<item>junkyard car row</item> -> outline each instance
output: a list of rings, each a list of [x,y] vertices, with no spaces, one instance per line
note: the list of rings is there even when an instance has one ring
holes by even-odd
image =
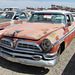
[[[28,21],[24,23],[20,23],[23,21],[21,20],[17,20],[18,19],[23,19],[24,22],[25,18],[26,17],[24,12],[20,13],[16,13],[16,15],[12,12],[8,12],[5,16],[9,17],[8,13],[9,14],[10,14],[14,15],[14,17],[8,18],[8,20],[12,18],[13,18],[14,21],[14,19],[18,21],[11,22],[11,23],[15,25],[16,26],[9,26],[8,23],[10,24],[10,22],[8,22],[3,25],[2,24],[1,22],[0,27],[1,28],[6,28],[2,30],[0,30],[0,56],[10,61],[15,62],[22,63],[20,64],[30,65],[44,67],[48,67],[56,65],[59,60],[60,55],[73,39],[75,35],[75,22],[71,12],[55,10],[45,10],[43,11],[36,11],[34,12],[29,20],[26,18]],[[17,22],[20,25],[16,25]],[[21,16],[18,18],[19,14]],[[2,22],[2,17],[0,21]],[[8,26],[10,27],[5,27]]]
[[[8,26],[19,24],[23,24],[22,23],[27,21],[28,20],[30,16],[27,12],[15,11],[4,11],[0,16],[0,30],[6,28]]]

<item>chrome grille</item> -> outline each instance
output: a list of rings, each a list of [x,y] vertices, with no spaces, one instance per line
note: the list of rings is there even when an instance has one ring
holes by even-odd
[[[35,59],[36,61],[37,58],[41,59],[42,58],[41,51],[42,51],[38,44],[30,42],[23,41],[19,41],[16,43],[16,47],[14,50],[13,45],[14,44],[12,40],[6,38],[2,38],[0,41],[0,53],[3,55],[5,55],[9,57],[16,58],[25,59],[29,59],[34,60]],[[9,48],[9,46],[10,46],[10,47]]]
[[[11,47],[12,47],[13,42],[12,41],[12,40],[4,38],[3,37],[0,41],[0,44],[5,45]]]
[[[22,48],[26,48],[39,50],[39,48],[37,46],[26,44],[19,43],[17,47]]]
[[[38,44],[30,42],[22,41],[17,41],[19,42],[15,43],[16,45],[16,49],[21,50],[29,51],[38,52],[42,52],[42,50],[40,46]],[[2,38],[0,41],[0,45],[8,46],[9,47],[13,48],[14,44],[13,41],[7,38]]]
[[[34,56],[37,55],[38,55],[39,58],[42,58],[42,54],[40,53],[29,51],[19,50],[10,48],[0,45],[0,53],[3,55],[5,55],[9,57],[16,58],[29,59],[34,60]]]
[[[23,41],[18,41],[17,43],[17,47],[15,48],[19,49],[23,49],[33,51],[41,52],[42,50],[38,44],[29,42]]]

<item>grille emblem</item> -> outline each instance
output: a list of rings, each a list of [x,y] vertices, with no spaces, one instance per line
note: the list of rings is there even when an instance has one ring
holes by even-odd
[[[16,43],[18,39],[14,39],[13,41],[13,45],[15,48],[16,44]]]

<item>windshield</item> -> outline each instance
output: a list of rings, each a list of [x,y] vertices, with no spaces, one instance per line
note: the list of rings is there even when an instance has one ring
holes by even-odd
[[[5,22],[5,20],[10,21],[12,18],[14,14],[13,12],[5,12],[1,14],[0,17],[0,21],[4,20]]]
[[[65,23],[65,19],[64,15],[51,14],[33,14],[29,21],[27,22],[40,22],[53,23]]]

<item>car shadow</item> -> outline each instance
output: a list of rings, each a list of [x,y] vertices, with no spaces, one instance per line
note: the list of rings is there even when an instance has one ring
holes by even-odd
[[[75,54],[74,54],[69,62],[63,72],[62,75],[75,75]]]
[[[1,57],[0,58],[0,66],[6,69],[16,72],[20,73],[29,74],[40,75],[44,75],[48,73],[49,71],[49,69],[43,67],[39,67],[29,66],[17,63],[11,62]]]

